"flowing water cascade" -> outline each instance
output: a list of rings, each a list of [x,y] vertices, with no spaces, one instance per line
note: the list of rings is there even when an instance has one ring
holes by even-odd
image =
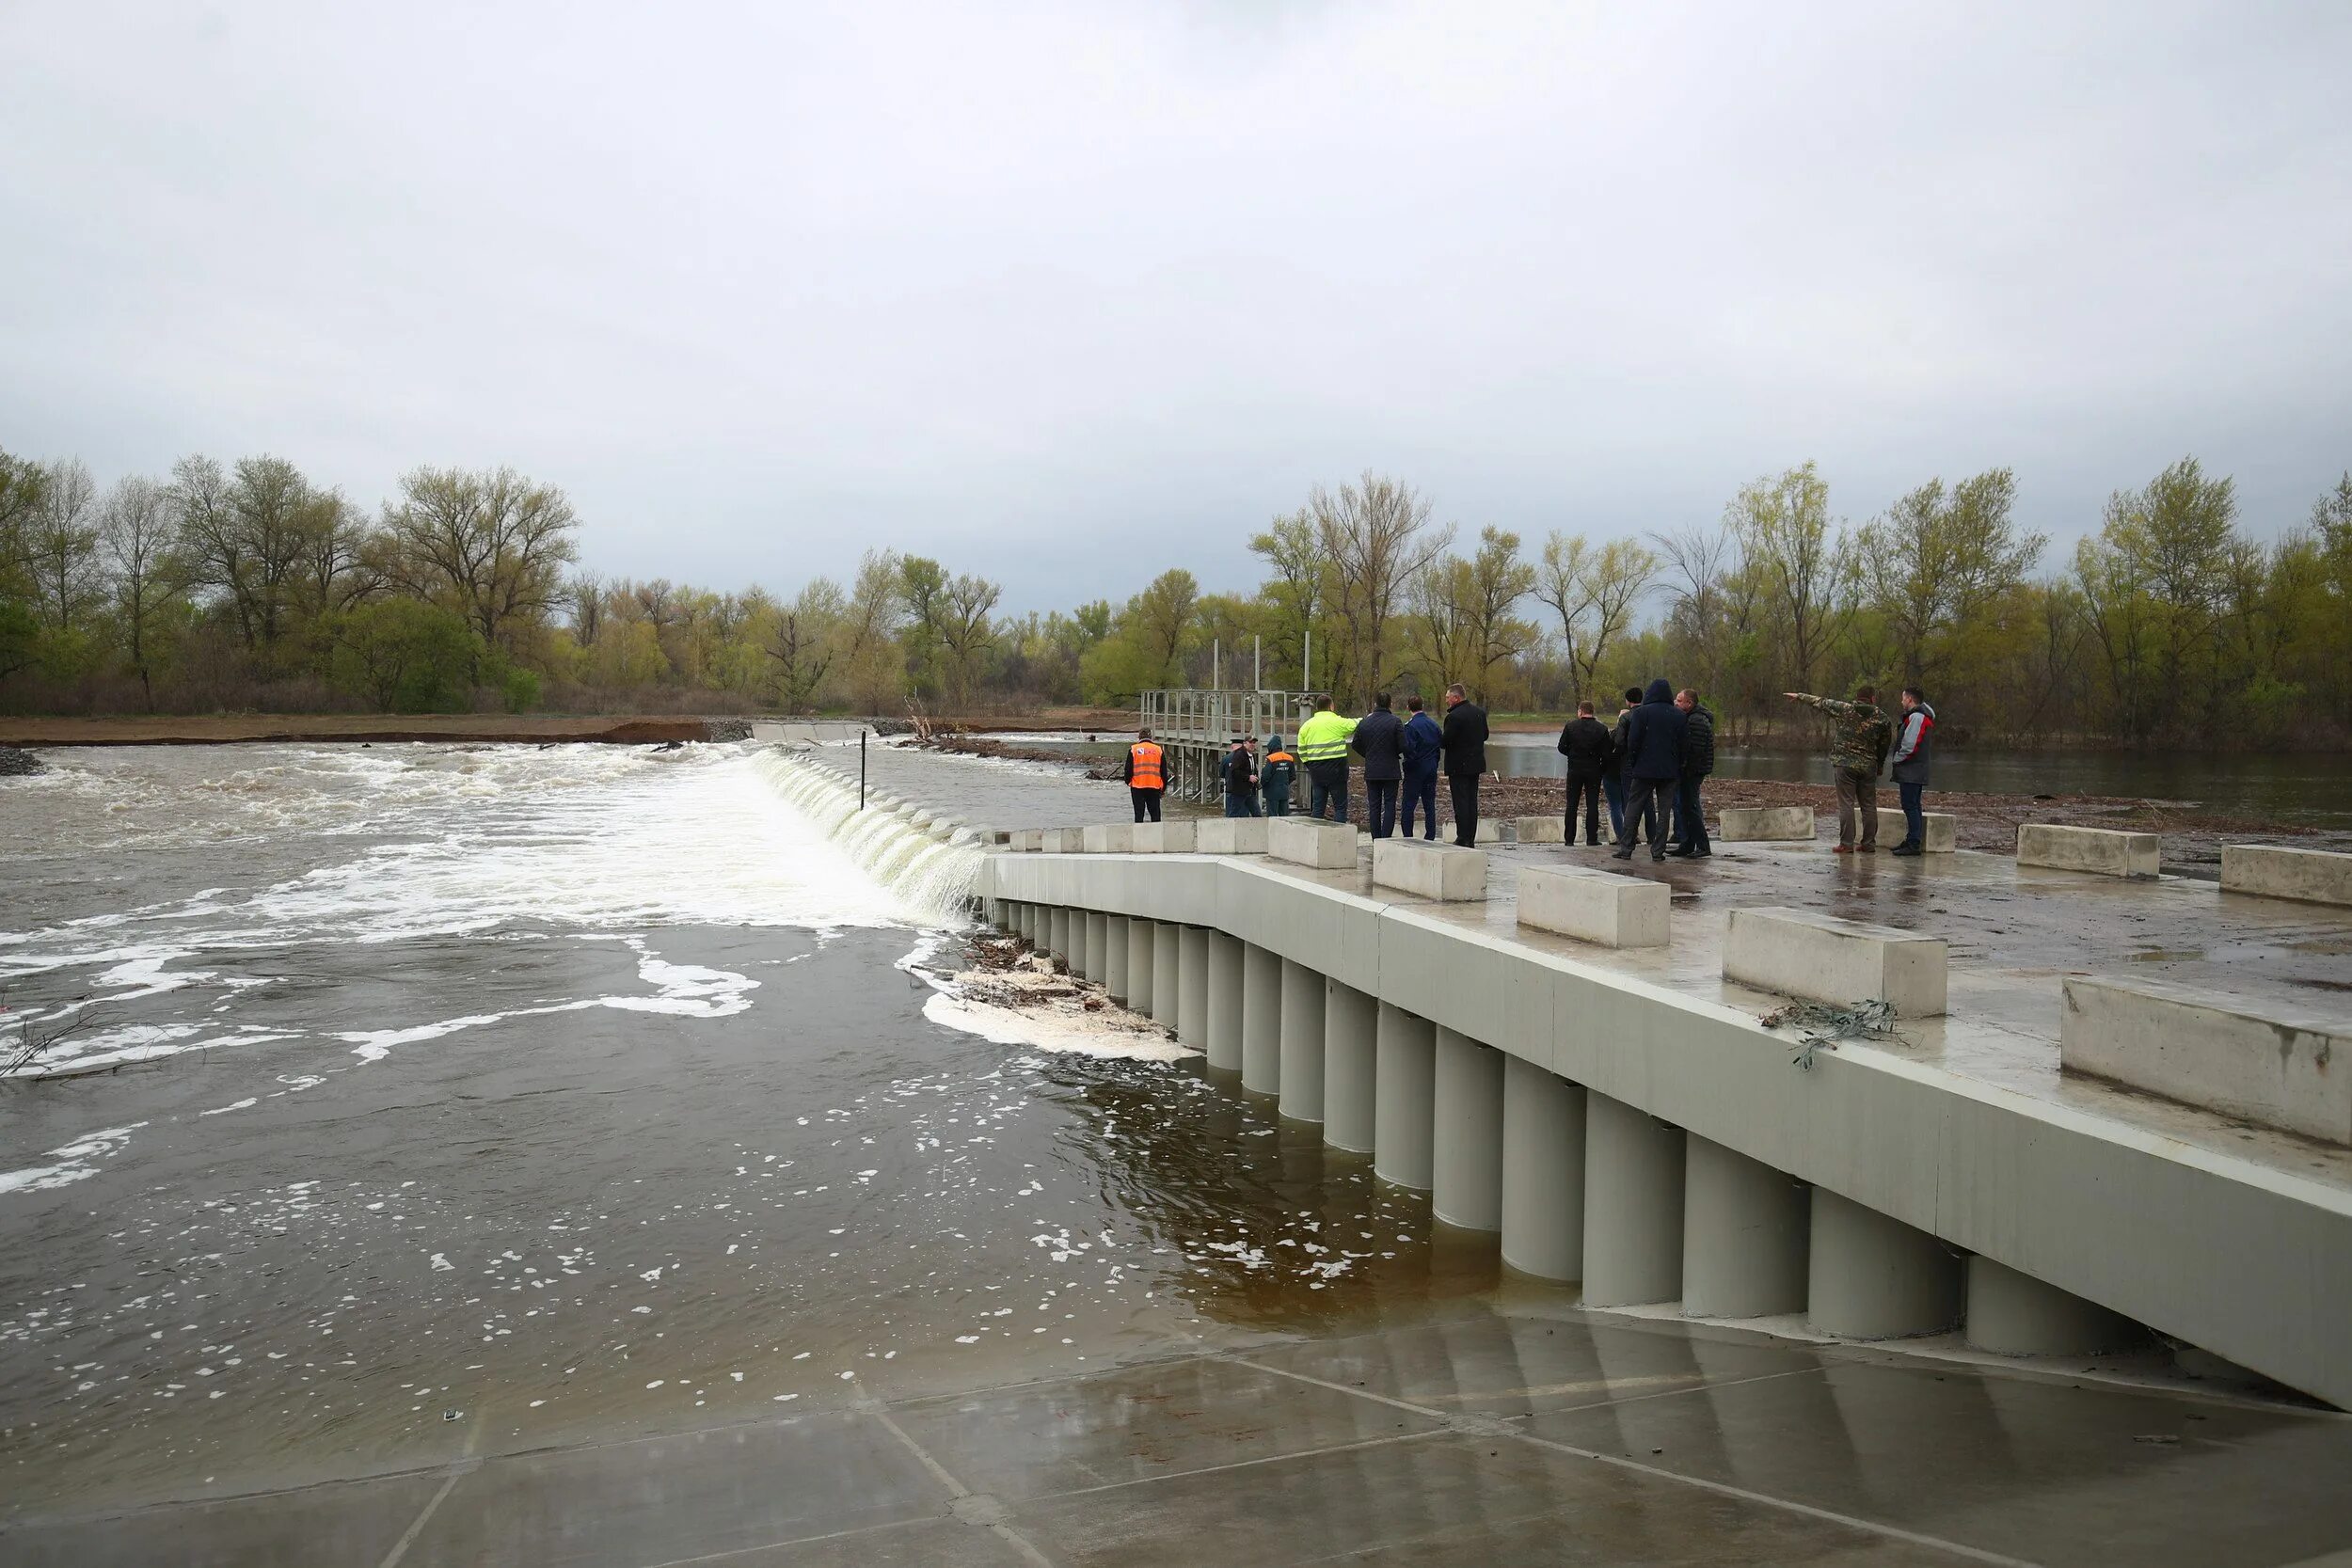
[[[766,751],[754,759],[754,768],[783,800],[814,822],[865,870],[918,914],[946,923],[968,918],[982,855],[973,830],[868,792],[866,806],[861,811],[856,784],[833,770],[779,748]]]

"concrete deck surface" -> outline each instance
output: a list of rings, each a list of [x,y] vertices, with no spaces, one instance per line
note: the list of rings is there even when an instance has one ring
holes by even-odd
[[[1480,1310],[1448,1321],[961,1394],[895,1401],[678,1436],[458,1463],[423,1472],[20,1529],[0,1536],[0,1560],[24,1568],[103,1564],[425,1568],[518,1563],[618,1568],[721,1562],[749,1568],[832,1564],[1264,1565],[1308,1563],[1712,1563],[2285,1565],[2352,1546],[2352,1417],[2235,1400],[2074,1384],[2061,1364],[2045,1375],[1930,1365],[1864,1349],[1792,1345],[1729,1331],[1608,1320],[1569,1309],[1534,1316]]]
[[[1482,903],[1437,903],[1373,885],[1368,868],[1322,872],[1260,858],[1249,863],[1283,876],[1412,910],[1417,915],[1590,963],[1690,996],[1762,1013],[1784,1000],[1722,978],[1722,952],[1730,910],[1782,905],[1944,938],[1950,953],[1947,1016],[1901,1021],[1899,1040],[1841,1045],[1848,1053],[1880,1053],[2155,1134],[2190,1148],[2352,1191],[2352,1150],[2244,1123],[2103,1082],[2059,1073],[2060,984],[2069,974],[2158,979],[2273,1000],[2282,1011],[2352,1017],[2352,911],[2220,892],[2215,882],[2169,876],[2153,883],[2022,866],[2007,856],[1972,852],[1913,858],[1835,855],[1829,842],[1720,844],[1706,861],[1614,861],[1606,847],[1489,845],[1488,898]],[[1518,870],[1524,865],[1583,867],[1661,881],[1672,888],[1672,942],[1663,948],[1607,948],[1516,924]]]

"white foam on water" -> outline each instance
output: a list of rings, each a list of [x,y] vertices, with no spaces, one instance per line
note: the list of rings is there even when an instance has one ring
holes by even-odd
[[[129,1142],[132,1133],[149,1125],[144,1120],[121,1127],[96,1130],[48,1152],[56,1164],[0,1173],[0,1195],[23,1191],[49,1190],[80,1181],[97,1174],[99,1161],[119,1152]]]

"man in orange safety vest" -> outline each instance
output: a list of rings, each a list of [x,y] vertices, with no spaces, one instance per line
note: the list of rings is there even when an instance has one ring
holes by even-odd
[[[1153,740],[1151,729],[1146,727],[1138,731],[1136,740],[1129,749],[1121,777],[1130,788],[1135,822],[1160,822],[1162,800],[1166,788],[1163,749]]]

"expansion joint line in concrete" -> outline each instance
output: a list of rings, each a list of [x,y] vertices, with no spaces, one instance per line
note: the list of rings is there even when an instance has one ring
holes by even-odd
[[[1952,1554],[1998,1568],[2042,1568],[2033,1562],[1918,1532],[1644,1463],[1622,1455],[1609,1454],[1563,1443],[1506,1423],[1514,1439],[1566,1455],[1587,1459],[1669,1482],[1692,1486],[1747,1502],[1824,1521],[1880,1537]],[[1367,1400],[1449,1424],[1462,1418],[1417,1403],[1284,1369],[1248,1361],[1235,1354],[1222,1359],[1349,1396]]]
[[[458,1459],[453,1462],[443,1481],[380,1562],[379,1568],[397,1568],[415,1541],[462,1478],[476,1466],[476,1456],[489,1406],[485,1403],[478,1409]]]
[[[868,1413],[949,1492],[954,1516],[989,1530],[1036,1568],[1058,1568],[1052,1559],[1005,1519],[993,1499],[980,1499],[911,1437],[889,1414],[887,1408],[877,1402]],[[986,1510],[963,1506],[975,1502],[986,1504]]]

